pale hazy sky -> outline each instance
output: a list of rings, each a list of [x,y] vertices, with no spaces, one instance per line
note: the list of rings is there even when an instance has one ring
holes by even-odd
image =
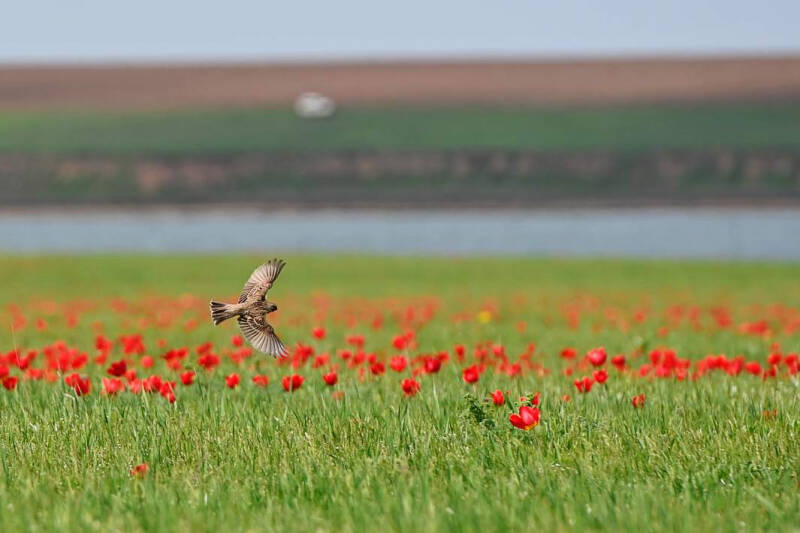
[[[495,57],[557,57],[625,55],[800,53],[800,0],[599,0],[594,2],[579,0],[405,0],[388,3],[369,0],[346,0],[314,2],[233,0],[209,3],[198,0],[141,0],[121,2],[110,0],[29,0],[6,3],[0,17],[0,62],[228,60],[282,60]]]

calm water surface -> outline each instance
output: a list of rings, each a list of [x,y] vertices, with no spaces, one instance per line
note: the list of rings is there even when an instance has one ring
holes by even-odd
[[[267,213],[256,211],[115,211],[75,212],[24,211],[0,212],[0,252],[209,252],[242,251],[270,254],[277,251],[377,253],[381,254],[611,256],[678,258],[715,258],[800,260],[800,209],[696,209],[552,210],[514,211],[324,211]]]

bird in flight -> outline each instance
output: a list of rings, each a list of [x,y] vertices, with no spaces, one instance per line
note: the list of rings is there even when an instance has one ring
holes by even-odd
[[[275,357],[281,357],[287,355],[288,351],[275,332],[273,326],[267,322],[267,315],[277,310],[277,305],[266,300],[266,295],[285,265],[284,260],[275,258],[256,268],[245,284],[236,304],[230,304],[214,301],[210,302],[211,317],[215,326],[226,320],[236,316],[243,335],[254,348]]]

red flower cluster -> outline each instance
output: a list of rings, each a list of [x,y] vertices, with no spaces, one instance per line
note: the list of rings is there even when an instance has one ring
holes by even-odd
[[[305,379],[304,377],[298,374],[291,374],[283,377],[282,382],[283,389],[288,392],[292,392],[296,390],[300,389]]]

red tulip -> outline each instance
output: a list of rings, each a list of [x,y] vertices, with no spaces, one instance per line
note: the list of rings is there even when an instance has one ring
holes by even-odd
[[[409,378],[405,379],[401,382],[401,385],[403,392],[406,396],[414,396],[420,389],[420,384],[414,378]]]
[[[256,375],[252,377],[252,382],[256,385],[262,388],[267,386],[269,382],[269,379],[267,375]]]
[[[425,360],[425,371],[428,373],[438,373],[441,367],[441,360],[437,357],[427,357]]]
[[[234,389],[239,385],[240,381],[240,377],[237,373],[233,373],[227,376],[226,375],[225,381],[228,388]]]
[[[390,363],[390,367],[396,372],[400,372],[404,371],[408,363],[406,357],[402,356],[396,356],[391,358]]]
[[[325,383],[329,386],[334,386],[338,381],[338,376],[336,372],[332,371],[328,373],[323,375],[323,379]]]
[[[135,478],[140,478],[138,479],[144,478],[149,468],[145,462],[134,467],[130,472],[131,476]]]
[[[504,405],[505,401],[505,396],[502,391],[498,389],[491,393],[490,395],[495,406],[500,406]]]
[[[473,365],[468,367],[463,370],[462,377],[465,382],[470,384],[474,383],[478,381],[480,376],[479,370],[477,365]]]
[[[350,335],[346,338],[346,342],[351,345],[355,346],[359,348],[363,347],[364,343],[364,339],[363,335]]]
[[[537,408],[524,405],[519,407],[519,413],[513,413],[509,416],[509,420],[512,425],[520,429],[529,430],[536,426],[539,422],[540,418],[540,410]]]
[[[65,377],[64,380],[65,384],[73,388],[78,396],[82,396],[88,394],[91,388],[91,383],[89,377],[83,378],[77,373],[73,373]]]
[[[289,392],[293,392],[301,387],[303,383],[305,378],[298,374],[291,374],[283,377],[282,381],[282,385],[285,391]]]
[[[212,353],[205,353],[198,358],[198,363],[202,366],[208,371],[212,370],[221,362],[218,356]]]
[[[316,327],[312,329],[312,335],[317,339],[324,339],[326,335],[326,331],[325,328],[320,327]]]
[[[634,396],[632,400],[632,405],[636,408],[640,408],[644,406],[645,402],[645,396],[644,394],[641,394]]]
[[[587,357],[592,365],[597,366],[601,366],[606,362],[607,356],[606,350],[602,347],[601,347],[590,350],[587,354]]]
[[[7,390],[11,391],[15,389],[18,383],[19,378],[15,376],[6,376],[2,378],[2,386]]]
[[[117,377],[124,376],[127,370],[127,363],[123,360],[115,362],[111,363],[111,364],[107,370],[107,372],[109,375]]]
[[[193,385],[196,375],[195,371],[190,370],[180,374],[180,378],[183,385],[188,386]]]
[[[160,392],[163,383],[161,377],[158,375],[152,375],[142,380],[142,387],[145,392],[150,393],[155,393]]]
[[[117,394],[125,389],[125,387],[122,380],[114,378],[106,378],[102,378],[102,383],[103,387],[101,391],[101,394],[112,396]]]
[[[569,348],[566,348],[562,349],[561,354],[560,354],[562,358],[567,359],[574,359],[577,354],[577,351],[573,348],[567,347]]]
[[[581,379],[577,379],[574,381],[574,385],[579,393],[589,393],[594,383],[593,379],[587,376]]]
[[[761,364],[755,361],[750,361],[752,362],[748,362],[744,365],[744,369],[749,373],[755,375],[761,375],[763,371]]]
[[[605,369],[601,369],[593,372],[593,377],[594,381],[600,384],[604,384],[607,380],[608,378],[608,374],[606,370]]]
[[[454,351],[459,361],[463,361],[465,354],[465,348],[462,344],[458,344],[454,346]]]

